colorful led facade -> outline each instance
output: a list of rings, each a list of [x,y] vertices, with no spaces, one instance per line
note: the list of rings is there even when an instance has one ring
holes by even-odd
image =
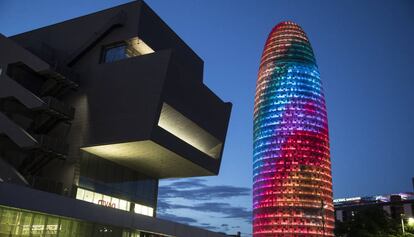
[[[332,198],[332,191],[331,170],[327,116],[324,97],[319,74],[312,48],[304,31],[296,24],[292,22],[282,22],[274,27],[267,39],[262,56],[258,76],[256,91],[254,112],[253,199],[253,237],[283,237],[296,236],[300,237],[333,236],[334,218],[334,210]]]

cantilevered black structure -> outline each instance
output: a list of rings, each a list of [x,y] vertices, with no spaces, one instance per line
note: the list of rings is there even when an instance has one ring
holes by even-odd
[[[138,232],[145,236],[145,232],[171,236],[195,236],[190,227],[181,226],[167,229],[155,217],[159,179],[185,177],[217,175],[219,171],[232,103],[224,102],[203,83],[203,61],[142,1],[134,1],[123,5],[10,37],[0,36],[0,216],[8,211],[23,218],[23,213],[40,212],[32,215],[56,215],[63,220],[72,218],[80,223],[90,223],[91,227],[77,236],[101,236],[98,232],[104,228],[115,230],[111,236],[136,236]],[[60,224],[48,224],[48,219],[34,229],[20,222],[4,226],[0,223],[0,236],[23,236],[22,232],[48,231],[61,237],[68,228]],[[135,221],[107,221],[109,214],[123,219],[128,218]],[[30,194],[40,199],[29,205],[27,198]],[[151,216],[145,221],[136,221],[137,216]],[[87,208],[91,205],[91,211],[80,211],[78,205]],[[215,236],[216,234],[205,231],[200,236]],[[59,208],[49,208],[52,201],[59,204]],[[182,232],[176,232],[181,228],[190,228]],[[10,190],[6,196],[3,190]]]

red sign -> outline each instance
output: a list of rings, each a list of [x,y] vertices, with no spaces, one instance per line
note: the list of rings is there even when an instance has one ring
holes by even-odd
[[[116,204],[114,203],[112,203],[108,201],[103,200],[99,200],[98,203],[100,205],[108,207],[116,208]]]

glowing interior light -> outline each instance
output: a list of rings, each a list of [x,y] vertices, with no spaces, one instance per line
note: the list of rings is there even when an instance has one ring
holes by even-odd
[[[140,55],[142,55],[149,54],[154,52],[154,50],[150,47],[142,40],[137,37],[134,37],[128,41],[129,45]]]
[[[102,194],[81,188],[77,188],[76,199],[81,200],[99,205],[103,206],[122,210],[126,211],[130,211],[131,203],[133,206],[135,213],[152,217],[154,216],[154,210],[152,207],[140,204],[134,203],[129,202],[129,201]]]
[[[134,212],[138,214],[149,216],[153,216],[154,209],[151,207],[139,204],[135,204],[134,208]]]
[[[264,48],[259,69],[256,91],[254,111],[254,127],[253,134],[254,138],[253,163],[253,237],[271,237],[300,236],[304,237],[333,236],[334,220],[334,211],[332,195],[331,169],[327,117],[324,95],[317,66],[314,58],[313,51],[305,33],[298,25],[292,22],[282,22],[274,27],[269,35]]]

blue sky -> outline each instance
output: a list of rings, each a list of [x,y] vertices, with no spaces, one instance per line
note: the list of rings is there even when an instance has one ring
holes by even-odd
[[[256,77],[261,53],[267,35],[275,24],[284,20],[292,20],[301,25],[308,35],[314,49],[326,95],[330,133],[334,196],[339,197],[359,196],[412,191],[411,179],[414,175],[414,160],[412,148],[414,144],[414,59],[414,1],[367,0],[363,1],[297,0],[264,0],[260,1],[234,0],[177,0],[173,1],[159,0],[148,0],[147,2],[159,15],[205,62],[204,82],[223,99],[234,104],[224,154],[220,176],[199,179],[162,181],[160,190],[161,216],[178,220],[176,216],[188,218],[180,221],[221,231],[251,233],[251,228],[246,215],[251,209],[250,191],[252,176],[252,119]],[[67,1],[35,0],[0,0],[0,33],[8,36],[114,6],[128,1],[75,0]],[[174,192],[175,196],[171,196],[168,187],[175,187],[183,192]],[[198,197],[191,197],[189,193],[196,193]]]

